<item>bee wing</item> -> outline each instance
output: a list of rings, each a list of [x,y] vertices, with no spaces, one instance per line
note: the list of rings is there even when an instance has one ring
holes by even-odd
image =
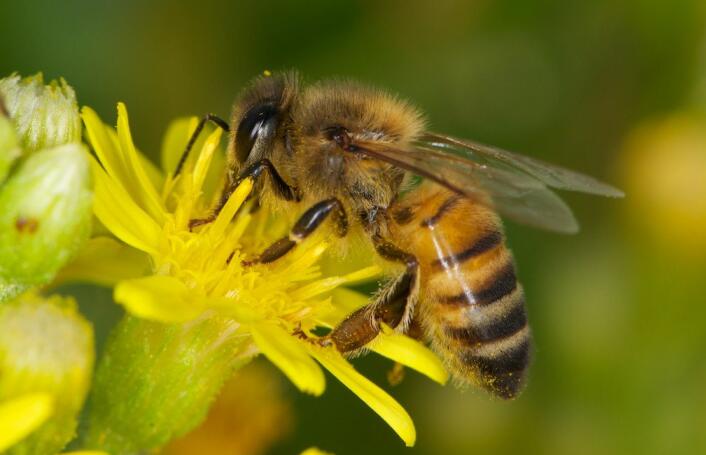
[[[578,231],[578,224],[569,207],[552,191],[547,187],[547,183],[534,174],[513,165],[509,157],[520,156],[507,153],[508,160],[483,155],[473,156],[472,152],[459,146],[452,148],[439,141],[423,140],[406,149],[400,149],[384,144],[372,142],[363,142],[356,144],[361,152],[373,158],[388,162],[446,187],[456,192],[485,201],[490,197],[493,207],[504,216],[521,223],[543,229],[566,233],[574,233]],[[589,183],[595,180],[560,168],[555,168],[565,172],[561,176],[575,175]],[[543,163],[535,162],[537,166],[544,168]],[[589,186],[587,182],[581,188]],[[548,166],[553,170],[555,166]],[[568,182],[561,187],[568,186]]]
[[[623,197],[624,193],[611,185],[601,182],[589,176],[518,154],[472,141],[433,133],[425,133],[420,140],[419,144],[446,154],[495,167],[514,169],[530,175],[550,187],[563,190],[573,191],[609,197]]]

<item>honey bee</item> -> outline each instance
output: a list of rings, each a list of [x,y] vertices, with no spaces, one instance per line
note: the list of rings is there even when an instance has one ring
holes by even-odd
[[[386,92],[349,81],[326,81],[304,87],[294,72],[257,77],[236,101],[230,125],[210,114],[201,121],[176,169],[178,173],[198,133],[209,119],[229,132],[227,183],[210,217],[192,221],[192,227],[212,221],[241,180],[249,176],[256,181],[254,193],[261,203],[304,210],[288,235],[268,246],[253,262],[270,263],[284,256],[328,219],[335,235],[343,239],[355,231],[363,234],[383,260],[401,265],[399,273],[382,287],[370,303],[347,317],[321,340],[334,345],[344,355],[358,352],[377,336],[384,324],[404,333],[415,333],[429,343],[457,378],[477,385],[502,398],[514,398],[522,389],[531,354],[531,340],[522,287],[518,282],[512,254],[506,246],[500,215],[532,226],[567,233],[577,232],[578,226],[569,208],[550,188],[615,197],[623,196],[619,190],[592,178],[533,159],[466,140],[427,132],[422,114],[411,104]]]

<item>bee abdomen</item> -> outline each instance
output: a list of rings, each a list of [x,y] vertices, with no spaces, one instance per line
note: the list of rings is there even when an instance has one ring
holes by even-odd
[[[503,398],[512,398],[518,395],[522,388],[530,358],[531,341],[522,288],[517,281],[514,267],[511,261],[496,271],[487,284],[476,291],[469,290],[440,299],[439,303],[447,309],[446,317],[442,324],[442,333],[453,350],[462,371],[468,371],[475,381],[492,393]]]
[[[529,329],[526,325],[525,327],[506,339],[477,347],[459,351],[459,360],[470,368],[480,385],[497,396],[507,399],[517,397],[524,384],[525,375],[530,359],[531,343]]]
[[[397,240],[402,248],[414,254],[421,264],[421,291],[419,315],[435,350],[442,356],[459,379],[477,384],[499,397],[512,398],[518,395],[522,388],[530,358],[531,341],[522,288],[518,282],[511,252],[506,248],[500,219],[490,206],[445,190],[432,187],[422,187],[405,203],[391,209],[392,237]]]

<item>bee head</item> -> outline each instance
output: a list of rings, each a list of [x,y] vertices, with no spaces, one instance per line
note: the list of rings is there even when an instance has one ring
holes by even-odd
[[[274,153],[274,149],[283,143],[287,128],[290,110],[296,98],[299,78],[296,73],[290,72],[258,77],[244,92],[236,102],[232,117],[232,134],[229,147],[229,157],[236,171],[255,161],[265,158],[271,158]]]

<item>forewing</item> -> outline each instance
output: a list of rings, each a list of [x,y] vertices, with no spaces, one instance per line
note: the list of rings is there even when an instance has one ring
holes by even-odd
[[[516,170],[508,166],[492,166],[436,150],[422,144],[405,149],[398,149],[389,145],[372,142],[358,143],[359,151],[373,158],[390,163],[425,178],[436,182],[454,191],[491,204],[502,215],[521,223],[544,229],[572,234],[578,230],[578,225],[568,206],[541,181],[531,175]]]
[[[434,133],[426,133],[419,142],[421,146],[454,156],[463,158],[493,167],[516,169],[532,176],[550,187],[565,190],[574,191],[609,197],[623,197],[624,193],[618,189],[589,176],[518,154],[472,141]]]

